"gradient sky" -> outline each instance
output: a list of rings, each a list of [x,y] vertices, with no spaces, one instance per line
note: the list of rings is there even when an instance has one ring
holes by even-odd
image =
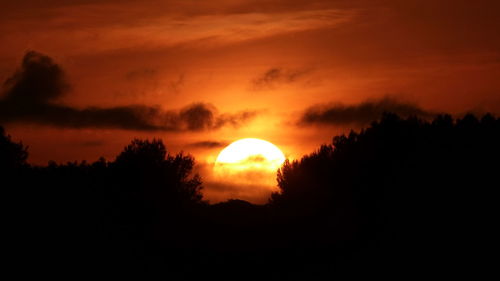
[[[444,0],[380,0],[281,1],[219,0],[208,1],[180,0],[149,0],[145,1],[119,0],[45,0],[4,0],[0,4],[0,77],[5,82],[1,91],[0,122],[14,138],[29,146],[30,163],[45,164],[49,159],[61,162],[87,159],[92,162],[102,155],[111,161],[132,138],[162,138],[171,152],[185,151],[193,155],[215,201],[227,194],[256,202],[266,199],[261,191],[231,187],[224,183],[211,183],[210,166],[221,149],[238,138],[253,137],[268,140],[281,148],[287,157],[295,159],[330,141],[334,135],[365,125],[385,110],[424,116],[445,112],[458,115],[468,112],[500,112],[500,2],[492,0],[476,1]],[[35,83],[43,83],[35,90],[29,88]]]

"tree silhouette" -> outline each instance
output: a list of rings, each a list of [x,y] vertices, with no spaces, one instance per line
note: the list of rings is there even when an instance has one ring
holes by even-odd
[[[357,245],[369,244],[373,246],[380,245],[379,250],[386,254],[410,258],[414,263],[423,258],[430,264],[446,266],[437,256],[446,257],[448,264],[473,262],[468,256],[478,255],[473,245],[482,241],[482,237],[492,232],[488,222],[495,220],[498,211],[495,202],[498,198],[498,189],[492,187],[498,184],[497,174],[500,169],[500,120],[488,114],[480,119],[468,114],[461,119],[454,120],[448,115],[440,115],[430,122],[413,117],[403,119],[393,114],[385,114],[382,119],[358,133],[334,137],[332,144],[323,146],[317,151],[298,160],[284,163],[277,175],[280,192],[272,195],[270,203],[281,217],[302,225],[302,229],[321,229],[329,234],[322,245],[334,244],[342,238],[341,233],[350,238],[356,237]],[[303,231],[304,240],[315,240],[318,232]],[[389,261],[399,263],[404,259],[396,260]],[[430,252],[436,253],[436,256],[428,256]]]
[[[7,135],[3,127],[0,125],[0,170],[6,172],[27,165],[26,161],[28,157],[27,147],[23,146],[22,142],[17,143],[12,141],[10,135]]]
[[[194,165],[194,158],[188,155],[184,155],[180,153],[174,156],[169,155],[162,141],[154,139],[153,141],[135,139],[119,154],[111,166],[123,177],[121,181],[123,185],[132,189],[146,188],[145,192],[151,192],[150,197],[156,199],[160,196],[161,200],[180,202],[197,202],[201,201],[201,180],[199,175],[191,175]]]

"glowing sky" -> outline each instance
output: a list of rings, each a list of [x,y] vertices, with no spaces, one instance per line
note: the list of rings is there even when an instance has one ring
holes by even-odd
[[[82,0],[67,1],[59,0],[4,0],[0,4],[0,79],[8,82],[1,89],[0,122],[14,138],[29,145],[30,163],[43,164],[52,159],[57,161],[96,160],[100,155],[112,160],[132,138],[161,137],[173,154],[182,150],[195,155],[203,177],[210,181],[210,164],[225,145],[239,138],[254,137],[268,140],[281,148],[287,157],[298,158],[330,140],[335,134],[362,126],[384,109],[404,114],[429,115],[438,112],[500,112],[500,1],[414,0],[337,0],[278,1],[224,0],[203,1],[183,0],[110,1]],[[21,99],[11,87],[30,80],[28,73],[41,73],[53,66],[62,71],[48,76],[61,91],[43,97],[44,109],[34,113],[24,104],[26,96]],[[21,66],[28,51],[33,51],[30,63]],[[234,188],[221,183],[221,191],[233,192]],[[41,112],[50,112],[50,117],[40,117]],[[43,64],[38,60],[51,58]],[[252,194],[244,198],[252,200]]]

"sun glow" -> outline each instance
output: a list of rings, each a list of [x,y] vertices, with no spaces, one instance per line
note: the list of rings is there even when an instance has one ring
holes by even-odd
[[[244,138],[246,139],[241,139],[232,143],[220,152],[215,162],[216,170],[228,170],[224,172],[231,170],[235,172],[246,170],[266,170],[275,172],[282,164],[285,160],[285,156],[280,149],[270,142],[255,138]]]
[[[273,192],[279,192],[276,177],[276,173],[285,160],[283,152],[276,146],[270,142],[254,138],[246,138],[235,141],[220,151],[213,165],[213,173],[210,174],[210,179],[206,181],[206,188],[204,194],[211,202],[220,202],[230,199],[239,199],[248,201],[255,204],[261,204],[265,203]]]

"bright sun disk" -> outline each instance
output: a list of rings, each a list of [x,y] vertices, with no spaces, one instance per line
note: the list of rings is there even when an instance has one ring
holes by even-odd
[[[233,171],[257,169],[275,171],[280,167],[285,160],[285,157],[281,150],[273,144],[267,141],[255,138],[244,138],[246,139],[241,139],[234,142],[229,145],[220,152],[215,162],[215,166],[220,168],[224,167]]]

